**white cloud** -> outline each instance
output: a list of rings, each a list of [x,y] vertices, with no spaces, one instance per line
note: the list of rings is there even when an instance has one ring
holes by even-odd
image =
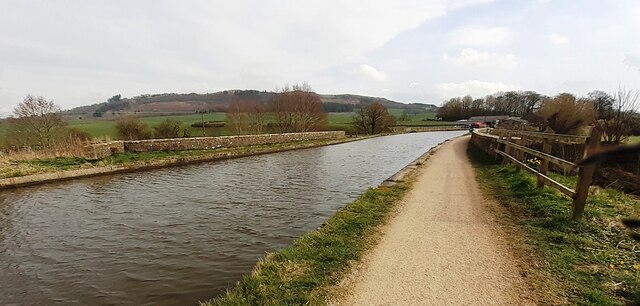
[[[561,45],[569,43],[569,38],[563,35],[557,33],[553,33],[549,35],[548,34],[547,38],[550,43],[557,45]]]
[[[471,80],[459,83],[439,83],[436,87],[441,97],[448,98],[459,96],[470,95],[475,97],[479,97],[501,91],[516,90],[518,87],[514,85],[500,82],[493,82],[474,80]]]
[[[383,72],[379,70],[372,66],[365,64],[361,64],[360,67],[361,72],[362,72],[367,76],[377,81],[386,81],[387,79],[387,75]]]
[[[472,48],[466,48],[461,51],[459,56],[455,57],[451,57],[447,54],[443,55],[445,62],[451,62],[459,66],[464,67],[498,68],[503,69],[515,69],[517,66],[516,56],[512,54],[501,54],[489,52],[482,52]]]
[[[623,62],[623,63],[632,68],[638,69],[639,72],[640,70],[640,55],[636,54],[626,54],[624,59]]]
[[[410,87],[414,87],[419,85],[419,83],[417,82],[413,82],[408,85]]]
[[[369,53],[384,46],[402,33],[416,29],[426,21],[445,16],[453,10],[484,3],[491,0],[435,0],[431,1],[401,0],[392,2],[376,0],[351,1],[347,0],[323,1],[319,0],[266,2],[254,0],[225,1],[219,0],[191,0],[189,5],[173,0],[108,1],[92,3],[80,0],[69,0],[63,5],[53,5],[37,0],[2,2],[0,15],[0,80],[12,94],[8,97],[0,96],[0,111],[11,108],[19,97],[29,92],[57,100],[65,107],[98,102],[117,93],[129,96],[145,93],[178,91],[182,88],[203,88],[201,92],[235,88],[271,89],[293,79],[314,81],[329,69],[364,62]],[[93,100],[82,99],[89,91],[98,94]],[[342,82],[341,90],[350,86]],[[79,93],[78,88],[88,89]]]
[[[506,27],[495,27],[473,26],[464,26],[466,27],[461,27],[449,34],[449,44],[455,46],[501,46],[507,46],[513,41],[513,31]]]
[[[485,4],[490,3],[496,1],[494,0],[459,0],[455,1],[451,1],[449,5],[450,9],[456,9],[468,6],[476,5],[481,4]]]

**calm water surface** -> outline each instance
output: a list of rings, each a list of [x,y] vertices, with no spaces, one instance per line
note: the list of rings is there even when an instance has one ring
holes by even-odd
[[[457,131],[395,135],[325,147],[236,159],[220,162],[77,180],[10,191],[0,192],[0,305],[15,304],[81,304],[192,305],[220,294],[251,269],[265,253],[287,246],[297,237],[318,227],[339,209],[370,187],[378,184],[438,143],[466,132]]]

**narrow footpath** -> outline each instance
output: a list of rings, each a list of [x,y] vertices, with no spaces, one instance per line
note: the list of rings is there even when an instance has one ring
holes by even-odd
[[[378,244],[365,258],[363,262],[345,281],[346,293],[338,304],[343,305],[531,305],[535,304],[527,297],[526,288],[498,224],[492,220],[475,179],[475,174],[466,153],[469,137],[461,137],[444,144],[417,173],[416,181],[396,214],[383,229],[383,236]]]

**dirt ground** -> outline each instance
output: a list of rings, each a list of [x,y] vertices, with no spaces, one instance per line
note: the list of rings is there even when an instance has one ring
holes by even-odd
[[[522,265],[511,252],[498,222],[494,221],[490,211],[485,204],[466,153],[469,137],[462,137],[444,144],[417,173],[414,184],[397,213],[384,228],[381,240],[345,280],[341,286],[345,293],[336,304],[343,305],[534,305],[534,301],[529,297],[527,287],[518,267]]]

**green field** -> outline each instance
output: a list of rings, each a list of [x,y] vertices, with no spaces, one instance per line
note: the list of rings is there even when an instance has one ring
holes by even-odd
[[[79,119],[69,121],[69,126],[89,133],[93,137],[102,137],[107,136],[113,139],[117,138],[116,125],[115,120],[109,120],[93,118],[89,118],[85,119]],[[201,114],[189,114],[187,115],[174,115],[145,117],[141,117],[140,120],[152,127],[158,126],[161,122],[167,119],[176,120],[182,122],[182,127],[188,131],[191,136],[202,136],[202,128],[197,128],[191,127],[191,124],[202,121]],[[207,113],[202,115],[205,122],[210,121],[224,121],[226,114],[222,112],[215,113]],[[212,136],[229,135],[230,133],[224,129],[207,128],[204,133],[208,136]]]
[[[116,121],[112,119],[105,119],[88,117],[69,120],[69,126],[86,132],[93,137],[108,137],[112,139],[117,139],[116,125]],[[152,128],[159,125],[163,121],[167,119],[172,119],[182,122],[182,127],[192,136],[203,136],[202,128],[196,127],[191,127],[191,124],[202,121],[201,114],[184,114],[182,115],[169,115],[145,117],[141,117],[141,121],[147,124]],[[396,117],[398,125],[411,126],[444,125],[452,123],[432,120],[435,118],[435,113],[409,114],[401,118],[403,111],[402,109],[390,109],[389,113]],[[344,130],[351,133],[354,113],[350,112],[347,113],[328,113],[328,130]],[[226,128],[206,128],[204,132],[206,136],[214,136],[233,135],[232,131]],[[226,114],[221,112],[203,114],[205,121],[225,121]],[[8,123],[4,120],[0,122],[0,137],[6,136],[8,131]]]
[[[436,120],[436,113],[421,113],[413,114],[410,112],[405,114],[405,111],[401,109],[389,109],[389,113],[394,116],[397,120],[397,125],[406,126],[432,126],[451,125],[456,123],[450,122]]]

